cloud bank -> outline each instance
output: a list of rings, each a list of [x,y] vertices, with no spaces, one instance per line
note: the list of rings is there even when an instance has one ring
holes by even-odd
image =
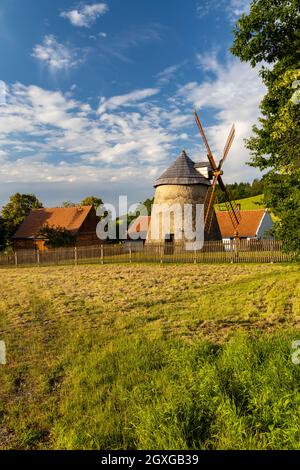
[[[217,57],[198,55],[197,62],[207,75],[201,82],[192,81],[178,86],[176,95],[164,100],[158,87],[134,90],[122,95],[102,98],[98,107],[93,108],[86,102],[79,101],[72,95],[76,89],[65,94],[58,90],[49,90],[33,85],[29,86],[19,83],[7,86],[7,98],[5,106],[0,106],[0,185],[9,184],[17,189],[23,184],[44,186],[51,183],[57,193],[57,185],[71,185],[75,194],[78,187],[85,187],[88,192],[99,184],[99,194],[118,194],[125,191],[131,199],[140,200],[142,193],[146,197],[152,194],[153,181],[173,160],[184,146],[193,160],[206,159],[206,153],[193,119],[192,109],[196,107],[203,122],[210,144],[218,159],[221,155],[231,124],[236,123],[236,138],[229,157],[224,166],[227,181],[245,181],[257,176],[257,171],[245,165],[250,157],[243,140],[251,135],[251,128],[259,115],[259,103],[265,91],[257,71],[244,64],[230,58],[224,65],[217,61]],[[207,113],[214,117],[209,126],[203,117],[207,119]]]

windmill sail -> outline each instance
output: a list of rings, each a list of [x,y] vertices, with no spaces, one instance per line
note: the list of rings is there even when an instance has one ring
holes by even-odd
[[[213,171],[214,178],[210,189],[207,193],[204,205],[205,215],[205,228],[208,233],[210,231],[214,214],[214,206],[216,194],[216,186],[217,181],[222,191],[225,195],[225,205],[234,228],[237,229],[241,219],[241,215],[235,202],[231,198],[230,194],[223,181],[222,176],[223,174],[222,167],[227,157],[235,136],[235,126],[233,125],[231,129],[224,148],[223,155],[218,166],[217,166],[201,123],[199,118],[196,112],[194,112],[195,119],[207,151],[207,156]]]

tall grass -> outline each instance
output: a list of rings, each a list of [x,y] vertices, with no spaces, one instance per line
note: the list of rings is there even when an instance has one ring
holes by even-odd
[[[188,342],[161,339],[151,340],[145,337],[121,338],[104,346],[98,343],[98,335],[78,335],[68,353],[68,357],[72,359],[62,387],[58,418],[54,426],[52,435],[54,447],[72,449],[279,449],[300,448],[300,393],[300,367],[291,362],[291,343],[295,338],[295,333],[284,332],[271,335],[263,334],[251,338],[243,334],[236,334],[227,344],[219,345],[204,341]]]

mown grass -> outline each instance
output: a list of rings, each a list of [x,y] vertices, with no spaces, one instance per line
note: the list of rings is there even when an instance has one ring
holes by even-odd
[[[299,337],[300,299],[299,266],[212,265],[190,266],[115,265],[101,266],[59,267],[0,271],[0,338],[6,341],[8,353],[6,366],[0,366],[0,449],[39,449],[43,448],[74,449],[300,449],[300,393],[300,367],[291,362],[291,343]]]

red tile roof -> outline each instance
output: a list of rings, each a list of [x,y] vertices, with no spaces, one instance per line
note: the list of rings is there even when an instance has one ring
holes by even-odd
[[[83,207],[55,208],[50,208],[36,209],[32,210],[28,216],[24,221],[15,234],[13,238],[32,238],[36,237],[40,229],[46,224],[53,227],[62,227],[70,231],[74,235],[77,233],[93,206],[85,206]]]
[[[255,237],[262,219],[266,211],[261,209],[259,210],[244,210],[240,211],[241,217],[241,221],[237,229],[234,228],[229,215],[228,211],[217,211],[216,214],[220,229],[222,238],[231,238],[235,236],[237,230],[239,237]]]
[[[240,237],[254,237],[256,236],[262,219],[265,213],[265,210],[260,210],[244,210],[240,211],[241,217],[241,221],[237,229],[233,227],[228,211],[217,211],[216,214],[217,218],[220,228],[222,238],[234,238],[237,230]],[[133,223],[129,229],[128,234],[134,233],[147,232],[151,221],[151,216],[139,216]]]
[[[128,230],[128,234],[134,233],[147,232],[151,219],[151,217],[149,216],[139,216],[138,218],[133,221],[131,226],[130,226]]]

